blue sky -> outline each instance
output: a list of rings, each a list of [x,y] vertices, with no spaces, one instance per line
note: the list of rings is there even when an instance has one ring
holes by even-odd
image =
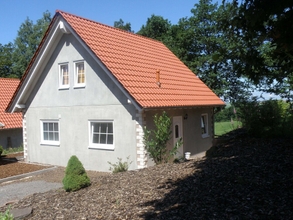
[[[35,22],[36,20],[41,18],[43,13],[47,10],[53,15],[57,9],[100,22],[107,25],[113,26],[114,22],[119,20],[121,18],[125,22],[131,22],[132,31],[133,29],[136,33],[152,14],[163,16],[164,18],[169,20],[172,24],[176,24],[180,18],[189,17],[192,15],[190,11],[198,1],[198,0],[128,0],[86,0],[82,1],[72,0],[10,0],[0,0],[1,9],[0,18],[0,43],[5,44],[13,42],[17,35],[20,25],[28,18]]]

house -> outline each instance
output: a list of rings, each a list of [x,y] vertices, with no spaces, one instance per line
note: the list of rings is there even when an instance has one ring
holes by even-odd
[[[22,114],[18,112],[12,114],[10,113],[5,112],[6,107],[10,101],[20,81],[18,79],[6,78],[0,78],[0,144],[4,149],[20,147],[21,146],[23,141],[22,130]]]
[[[172,135],[170,146],[182,137],[183,145],[179,150],[178,156],[187,151],[191,152],[191,156],[205,151],[211,147],[213,139],[213,115],[215,107],[225,105],[222,101],[161,42],[150,39],[71,14],[57,10],[41,43],[30,63],[11,102],[7,108],[8,112],[23,112],[24,128],[24,154],[26,161],[65,166],[71,155],[76,155],[81,161],[87,170],[109,171],[109,162],[116,163],[118,157],[125,161],[128,156],[131,163],[130,169],[139,169],[153,164],[148,157],[143,144],[143,127],[153,128],[153,116],[165,110],[172,119]]]

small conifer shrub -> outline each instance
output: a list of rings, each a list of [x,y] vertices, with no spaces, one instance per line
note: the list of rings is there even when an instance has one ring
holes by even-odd
[[[82,188],[84,188],[90,185],[90,180],[82,164],[78,158],[74,155],[69,159],[65,172],[65,177],[64,177],[62,182],[63,182],[64,189],[68,192],[72,191],[76,191]]]

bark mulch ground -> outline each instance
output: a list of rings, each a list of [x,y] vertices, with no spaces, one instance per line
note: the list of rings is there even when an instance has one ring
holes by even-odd
[[[12,205],[19,208],[32,207],[33,212],[29,219],[293,219],[293,141],[282,139],[260,139],[247,137],[243,135],[229,138],[226,143],[218,145],[210,150],[205,158],[174,164],[166,164],[135,171],[130,171],[123,173],[103,175],[91,175],[92,186],[69,194],[62,189],[32,195]],[[8,207],[1,207],[2,211]]]
[[[0,179],[6,178],[12,176],[18,175],[35,171],[47,168],[53,166],[47,166],[39,165],[35,164],[23,163],[20,161],[18,161],[18,158],[23,156],[23,153],[13,153],[15,154],[2,155],[0,158]]]

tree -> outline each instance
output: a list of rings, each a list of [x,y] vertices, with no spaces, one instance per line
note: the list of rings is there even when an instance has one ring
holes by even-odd
[[[45,11],[41,19],[37,20],[36,24],[32,23],[34,22],[28,18],[22,23],[18,32],[18,35],[14,43],[15,49],[12,55],[13,65],[12,69],[14,74],[21,78],[27,67],[37,48],[51,20],[51,16],[49,12]]]
[[[161,41],[163,41],[168,34],[169,31],[171,27],[171,22],[166,19],[165,19],[161,16],[151,15],[151,17],[147,19],[146,25],[142,25],[141,29],[137,32],[137,34],[154,39]]]
[[[194,15],[189,18],[183,18],[179,20],[178,24],[171,27],[168,38],[165,38],[165,43],[173,52],[219,96],[230,102],[236,102],[236,100],[244,98],[250,95],[252,87],[251,82],[242,77],[240,70],[242,66],[240,57],[243,50],[241,38],[233,35],[225,24],[228,24],[234,17],[238,10],[237,6],[230,3],[223,4],[219,8],[216,4],[212,4],[210,0],[200,0],[191,11]]]
[[[114,23],[114,27],[124,30],[129,32],[133,32],[131,29],[131,24],[129,23],[124,24],[124,22],[121,18],[119,21],[115,21]]]
[[[13,64],[12,59],[12,55],[14,48],[12,43],[11,43],[4,45],[0,44],[0,77],[18,77],[14,75],[13,76],[12,69]]]
[[[245,74],[257,84],[258,84],[263,91],[272,92],[292,101],[293,97],[292,91],[293,87],[293,45],[292,41],[293,37],[293,25],[292,21],[293,15],[293,3],[289,0],[275,0],[268,2],[261,0],[245,0],[240,6],[239,12],[231,24],[240,30],[236,33],[242,36],[244,40],[243,46],[250,49],[242,56],[245,67]],[[238,0],[234,0],[234,4],[238,4]]]

